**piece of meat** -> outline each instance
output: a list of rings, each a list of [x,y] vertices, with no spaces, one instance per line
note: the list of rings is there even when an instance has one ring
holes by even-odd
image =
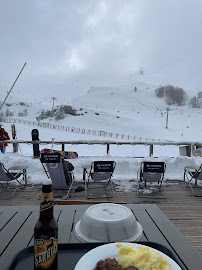
[[[112,259],[108,258],[107,259],[98,261],[95,268],[92,270],[123,270],[119,264],[118,263],[116,259]],[[130,269],[133,270],[135,269]]]

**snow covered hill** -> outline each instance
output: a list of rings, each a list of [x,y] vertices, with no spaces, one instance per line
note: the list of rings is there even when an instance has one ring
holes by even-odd
[[[122,134],[129,134],[134,136],[157,140],[182,141],[195,141],[202,142],[200,135],[202,132],[202,128],[200,124],[201,119],[202,109],[192,109],[188,104],[180,107],[173,106],[169,106],[168,127],[166,130],[167,105],[164,99],[156,97],[154,90],[160,86],[141,82],[134,82],[103,86],[91,87],[86,94],[75,99],[70,103],[67,96],[61,97],[56,95],[55,107],[62,105],[72,105],[80,115],[74,116],[66,114],[65,118],[57,121],[53,118],[49,118],[39,121],[42,123],[50,123],[58,125],[70,126],[82,129],[100,130]],[[79,159],[72,161],[75,167],[75,176],[78,181],[82,179],[82,171],[81,167],[85,162],[89,163],[97,159],[114,159],[117,163],[117,167],[113,180],[118,181],[122,191],[131,189],[130,179],[135,179],[138,168],[142,158],[126,158],[126,156],[137,157],[149,157],[149,150],[148,146],[114,146],[110,146],[110,155],[106,155],[106,145],[66,145],[65,149],[71,151],[77,151],[79,154]],[[10,106],[4,105],[3,112],[8,109],[13,113],[13,117],[17,119],[25,119],[31,121],[36,121],[36,118],[42,110],[52,110],[52,103],[51,96],[46,93],[40,93],[40,95],[26,97],[15,93],[5,102]],[[0,161],[7,164],[8,167],[17,164],[25,164],[29,167],[28,172],[28,181],[32,183],[43,182],[46,178],[39,161],[31,158],[33,150],[32,145],[20,144],[19,153],[13,154],[11,144],[7,149],[7,154],[0,154]],[[171,146],[154,146],[154,156],[158,156],[160,161],[165,161],[167,165],[166,177],[169,179],[183,179],[183,166],[190,165],[199,165],[201,162],[201,158],[179,157],[179,147]],[[38,127],[40,136],[40,140],[50,140],[53,138],[56,140],[81,140],[85,141],[100,140],[110,141],[110,138],[96,137],[92,135],[79,133],[78,134],[61,130]],[[31,130],[37,126],[20,124],[16,122],[17,135],[17,139],[22,140],[31,140]],[[11,123],[3,123],[4,128],[6,129],[11,137]],[[18,113],[27,109],[27,116],[18,117]],[[0,101],[5,98],[2,92],[0,92]],[[40,145],[40,149],[50,147],[46,145]],[[55,145],[55,149],[61,149],[61,145]],[[197,93],[188,92],[189,97]],[[138,91],[133,91],[136,86]],[[171,159],[168,157],[176,157]],[[125,173],[127,170],[127,178]]]
[[[99,124],[97,120],[91,118],[92,123],[96,122],[99,125],[108,126],[109,121],[114,122],[109,124],[109,127],[113,127],[113,130],[116,130],[144,138],[159,140],[182,141],[201,141],[199,134],[201,133],[202,129],[198,124],[200,121],[202,113],[202,109],[192,108],[187,104],[183,106],[169,106],[168,117],[168,128],[166,129],[167,110],[168,106],[164,99],[156,97],[155,90],[160,85],[154,85],[142,82],[132,82],[134,83],[113,87],[92,87],[87,94],[74,100],[72,104],[77,107],[82,107],[93,110],[101,114],[97,119],[101,119],[103,111],[105,112],[105,117]],[[193,96],[197,91],[186,90],[188,98]],[[135,86],[138,91],[133,91]],[[115,122],[114,116],[117,118]]]
[[[67,101],[69,96],[60,97],[56,95],[55,107],[62,105],[70,105],[78,111],[79,116],[66,115],[65,118],[57,121],[53,118],[48,118],[40,121],[45,123],[49,122],[53,124],[71,126],[82,129],[83,128],[131,135],[137,137],[148,138],[148,140],[190,141],[201,141],[199,134],[202,132],[202,128],[199,124],[201,119],[202,109],[192,109],[189,105],[179,106],[169,106],[168,119],[168,128],[166,128],[167,110],[168,105],[166,104],[165,99],[159,98],[155,95],[155,90],[160,85],[154,85],[143,81],[137,82],[133,78],[126,82],[110,84],[110,86],[103,86],[91,87],[86,94],[74,99],[71,103]],[[5,102],[11,106],[4,105],[3,110],[9,109],[14,115],[11,117],[22,119],[32,120],[36,121],[36,118],[42,110],[52,109],[52,102],[51,97],[44,93],[40,93],[40,96],[25,97],[15,93]],[[55,135],[55,140],[60,140],[63,135],[63,130]],[[27,110],[27,116],[19,117],[17,113]],[[196,89],[194,93],[185,89],[189,97],[196,94]],[[0,92],[0,100],[3,100],[3,94]],[[133,91],[136,86],[137,91]]]

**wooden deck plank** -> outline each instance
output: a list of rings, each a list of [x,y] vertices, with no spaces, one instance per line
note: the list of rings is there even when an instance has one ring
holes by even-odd
[[[152,207],[147,210],[148,214],[152,216],[153,220],[157,226],[161,228],[161,230],[162,234],[167,236],[167,239],[170,244],[174,250],[175,250],[178,254],[180,249],[181,251],[181,260],[184,262],[188,255],[190,257],[186,266],[190,269],[191,269],[192,261],[194,261],[196,266],[195,269],[198,270],[200,266],[201,268],[202,262],[202,256],[198,258],[198,252],[195,250],[190,248],[190,244],[180,233],[177,229],[177,227],[174,231],[171,221],[170,223],[168,219],[161,211],[161,215],[159,218],[159,215],[155,208],[157,208],[156,206]],[[182,248],[183,245],[183,250]]]
[[[110,199],[102,198],[101,200],[106,202],[110,201],[121,202],[126,202],[132,204],[153,204],[157,204],[164,213],[183,234],[188,241],[192,243],[195,248],[202,254],[202,197],[194,197],[191,191],[191,189],[186,187],[186,183],[182,181],[167,181],[167,191],[168,195],[167,199],[158,199],[138,198],[135,191],[131,192],[120,192],[116,191],[114,197]],[[39,201],[37,198],[40,190],[40,186],[36,188],[29,188],[16,191],[15,195],[11,199],[7,200],[0,199],[0,205],[5,205],[9,206],[18,205],[34,205],[39,206]],[[82,181],[81,183],[77,183],[71,192],[71,197],[66,200],[87,200],[84,195],[84,191],[76,193],[74,189],[78,186],[84,186]],[[101,201],[99,199],[93,200],[94,201]]]

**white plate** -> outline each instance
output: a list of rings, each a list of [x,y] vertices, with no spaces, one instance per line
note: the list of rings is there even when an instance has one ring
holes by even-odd
[[[78,262],[75,267],[74,270],[93,270],[99,260],[103,260],[107,258],[112,258],[110,259],[116,258],[117,260],[118,256],[118,247],[116,247],[116,243],[110,243],[112,244],[108,244],[100,246],[91,250],[83,256],[82,257]],[[172,270],[182,270],[178,264],[173,260],[165,254],[155,249],[151,248],[151,249],[160,254],[166,258],[170,264]],[[130,244],[137,248],[141,245],[140,244],[132,243],[123,243],[123,245]]]

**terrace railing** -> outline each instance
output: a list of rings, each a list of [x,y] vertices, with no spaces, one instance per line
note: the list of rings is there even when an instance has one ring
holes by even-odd
[[[61,150],[64,151],[65,149],[65,145],[106,145],[106,153],[109,154],[110,149],[110,145],[141,145],[148,146],[149,148],[149,156],[152,157],[153,155],[153,151],[154,145],[166,146],[167,145],[183,147],[185,151],[187,156],[191,157],[193,151],[197,148],[202,147],[202,142],[186,142],[182,141],[177,142],[163,141],[150,141],[152,142],[146,141],[140,141],[136,142],[136,141],[132,142],[114,141],[102,141],[98,140],[88,141],[81,140],[83,141],[77,140],[79,141],[52,141],[54,140],[48,141],[43,141],[39,140],[39,141],[18,140],[17,140],[10,140],[6,141],[0,141],[0,144],[6,144],[4,143],[13,144],[13,152],[17,152],[18,150],[18,145],[21,144],[35,144],[44,145],[48,144],[57,145],[61,145]]]

